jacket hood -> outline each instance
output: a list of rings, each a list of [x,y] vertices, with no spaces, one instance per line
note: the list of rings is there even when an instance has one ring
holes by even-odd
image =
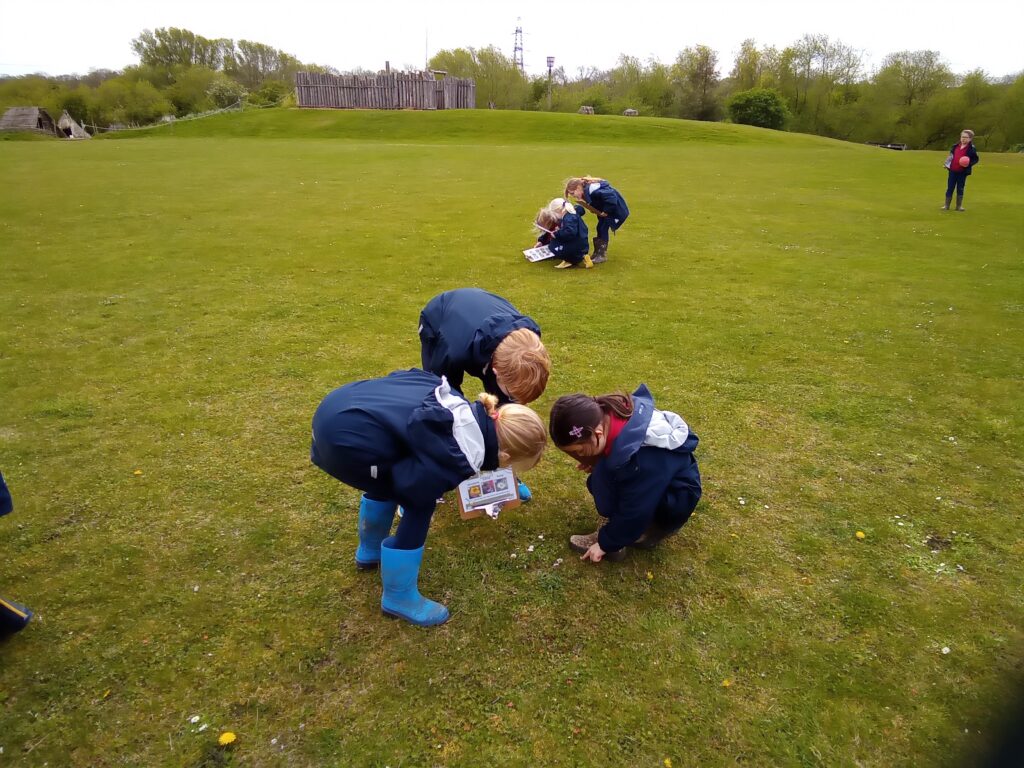
[[[632,395],[634,411],[618,436],[607,459],[613,468],[623,467],[644,445],[671,451],[680,449],[691,452],[696,447],[697,439],[690,431],[685,421],[675,412],[658,410],[654,406],[653,397],[645,384],[641,384]]]

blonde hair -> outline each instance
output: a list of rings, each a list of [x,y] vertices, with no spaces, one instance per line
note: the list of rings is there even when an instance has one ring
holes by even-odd
[[[537,399],[544,392],[550,373],[551,363],[549,355],[538,334],[526,328],[520,328],[508,334],[497,346],[492,356],[491,365],[496,374],[500,375],[502,384],[510,396],[520,403],[528,403]]]
[[[970,139],[973,139],[975,134],[973,130],[967,129],[963,129],[960,134],[967,134]]]
[[[494,419],[499,451],[499,466],[509,467],[518,473],[531,469],[538,463],[547,445],[547,436],[545,428],[539,416],[527,406],[513,403],[498,407],[498,397],[485,392],[479,395],[478,399]]]

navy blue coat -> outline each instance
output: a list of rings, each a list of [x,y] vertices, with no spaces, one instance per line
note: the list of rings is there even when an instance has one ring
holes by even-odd
[[[598,542],[605,552],[614,552],[636,541],[650,525],[659,509],[670,513],[675,509],[684,521],[701,495],[701,480],[694,453],[699,439],[677,415],[656,410],[649,388],[642,384],[633,394],[634,412],[613,443],[610,454],[601,458],[593,468],[586,485],[594,498],[598,512],[609,520],[599,531]]]
[[[966,156],[970,159],[970,163],[966,169],[949,168],[950,171],[956,173],[963,173],[966,175],[971,175],[973,166],[979,162],[980,158],[974,147],[973,142],[968,145],[966,152]],[[954,153],[959,143],[958,141],[951,147],[950,152],[951,156]]]
[[[546,234],[540,239],[541,243],[547,245],[555,255],[567,261],[578,262],[589,252],[589,230],[583,219],[585,211],[581,205],[574,205],[575,214],[565,213],[558,228],[551,234]]]
[[[540,337],[540,328],[532,318],[522,314],[506,299],[478,288],[462,288],[445,292],[431,299],[421,312],[419,325],[422,365],[425,370],[446,378],[453,388],[462,391],[464,376],[467,372],[483,381],[484,390],[498,397],[500,402],[506,403],[511,400],[499,387],[491,365],[493,353],[502,340],[513,331],[524,328],[532,331]]]
[[[377,497],[395,501],[410,509],[432,511],[437,498],[480,471],[498,467],[498,445],[494,423],[480,402],[469,403],[437,375],[417,369],[392,372],[386,377],[349,383],[329,393],[317,408],[312,423],[311,461],[336,479]]]
[[[9,513],[13,510],[13,503],[11,495],[1,473],[0,474],[0,517]]]
[[[596,210],[607,215],[610,220],[611,230],[616,231],[629,216],[629,209],[621,194],[606,181],[601,180],[598,188],[591,192],[590,187],[592,183],[584,183],[583,189],[585,202]]]

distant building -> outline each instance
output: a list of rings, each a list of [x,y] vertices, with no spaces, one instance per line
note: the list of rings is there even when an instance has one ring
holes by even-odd
[[[0,131],[8,131],[13,132],[30,131],[42,133],[54,136],[59,135],[54,121],[45,109],[38,107],[10,107],[0,119]]]
[[[71,117],[69,113],[65,110],[62,114],[57,123],[58,134],[70,139],[91,139],[90,134],[86,131]]]

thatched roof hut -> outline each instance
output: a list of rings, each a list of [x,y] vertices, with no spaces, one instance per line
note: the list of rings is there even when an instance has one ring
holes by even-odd
[[[91,139],[90,134],[81,127],[69,114],[65,109],[57,123],[57,127],[60,134],[70,139]]]
[[[10,107],[0,119],[0,131],[35,131],[54,135],[58,133],[53,119],[46,110],[39,107]]]

